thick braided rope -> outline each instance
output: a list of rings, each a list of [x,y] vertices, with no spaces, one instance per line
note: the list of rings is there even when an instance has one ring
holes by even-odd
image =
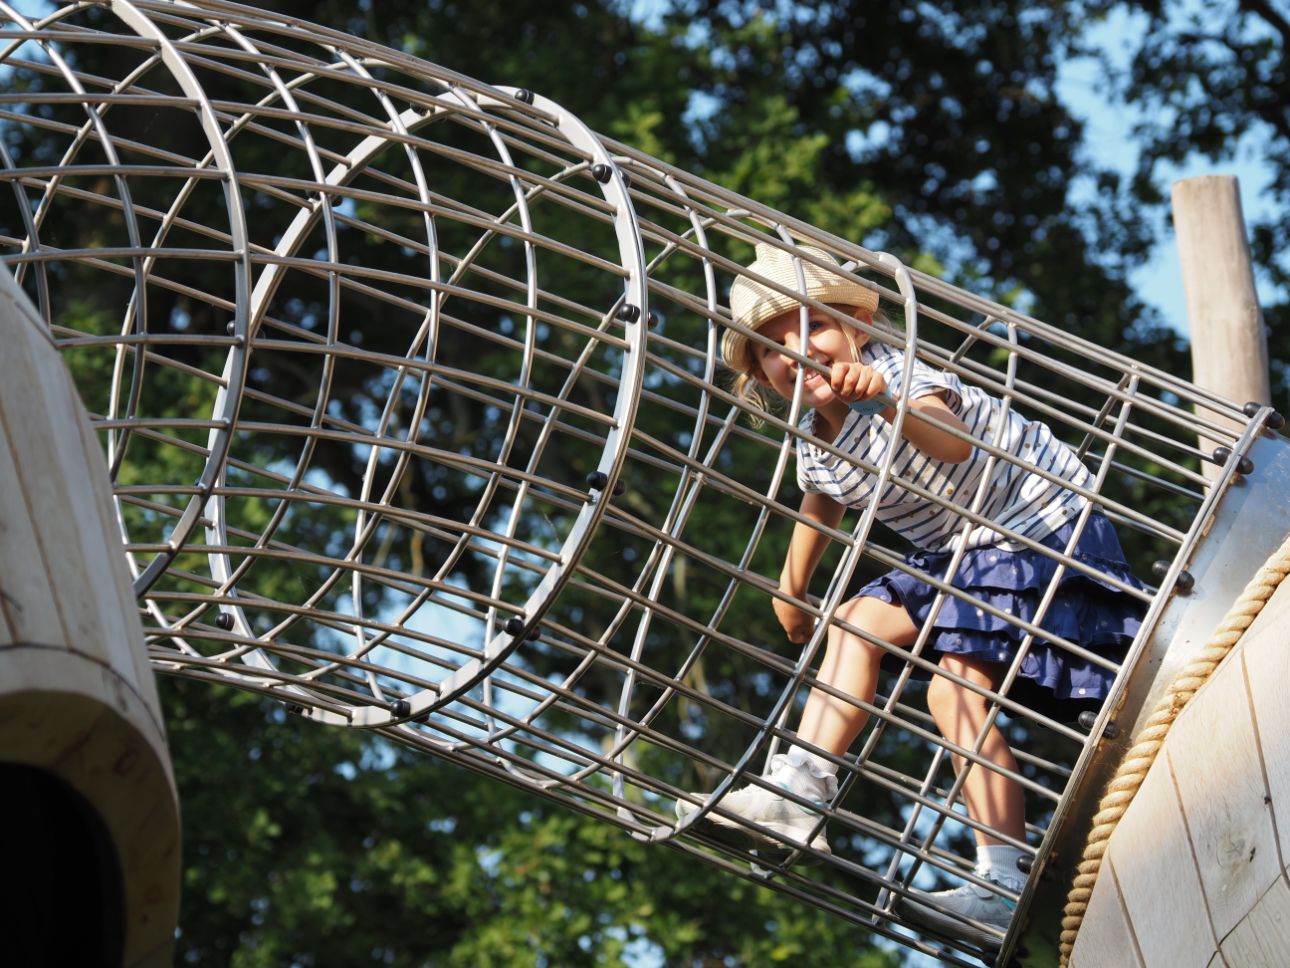
[[[1060,967],[1066,968],[1102,863],[1104,852],[1117,823],[1128,807],[1155,759],[1171,726],[1186,705],[1242,636],[1290,570],[1290,537],[1263,565],[1225,616],[1201,652],[1184,667],[1161,698],[1125,757],[1100,802],[1064,911],[1060,941]]]

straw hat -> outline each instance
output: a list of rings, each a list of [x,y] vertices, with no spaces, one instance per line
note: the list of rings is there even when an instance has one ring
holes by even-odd
[[[878,306],[878,293],[853,280],[795,257],[793,253],[766,243],[758,243],[756,247],[756,259],[747,269],[788,290],[800,292],[795,265],[800,263],[805,281],[806,296],[824,303],[857,307],[873,312]],[[755,331],[769,320],[802,304],[798,297],[784,294],[741,274],[731,286],[730,305],[733,321]],[[723,334],[721,347],[723,359],[727,366],[739,372],[748,372],[753,368],[750,341],[745,334],[729,327]],[[826,263],[837,265],[837,260],[829,253],[816,247],[803,245],[796,249]]]

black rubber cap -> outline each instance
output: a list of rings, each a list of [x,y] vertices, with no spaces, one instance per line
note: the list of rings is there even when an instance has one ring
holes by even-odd
[[[1224,446],[1220,446],[1214,449],[1212,456],[1213,461],[1221,466],[1225,464],[1230,459],[1232,452],[1230,448]],[[1250,457],[1242,455],[1237,462],[1237,472],[1243,475],[1248,475],[1255,469]]]

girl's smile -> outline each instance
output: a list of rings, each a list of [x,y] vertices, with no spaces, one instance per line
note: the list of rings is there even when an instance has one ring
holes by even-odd
[[[772,318],[757,331],[784,348],[808,358],[831,374],[836,364],[857,362],[859,349],[867,342],[867,335],[857,330],[844,331],[841,323],[819,310],[812,310],[808,318],[806,342],[802,345],[800,311],[792,309]],[[786,399],[792,399],[799,366],[797,360],[758,343],[754,350],[759,372],[755,375],[758,380]],[[803,405],[826,412],[847,410],[847,405],[834,391],[829,377],[815,368],[802,366]]]

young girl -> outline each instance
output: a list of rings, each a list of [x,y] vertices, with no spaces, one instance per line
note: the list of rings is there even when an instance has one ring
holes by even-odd
[[[818,310],[809,310],[806,344],[802,345],[800,301],[741,276],[731,288],[733,321],[769,339],[770,348],[731,328],[722,337],[723,360],[737,373],[735,393],[753,399],[766,389],[791,400],[799,367],[779,346],[819,363],[830,376],[802,367],[803,438],[797,444],[797,480],[804,494],[801,515],[827,528],[836,528],[846,509],[878,501],[877,518],[917,547],[906,561],[918,571],[944,580],[959,542],[967,546],[950,584],[1010,615],[1029,621],[1059,564],[981,523],[965,531],[957,507],[970,508],[988,466],[987,454],[943,428],[951,428],[1008,452],[1017,461],[996,460],[978,512],[983,519],[1060,552],[1065,550],[1086,499],[1028,468],[1041,468],[1062,481],[1087,486],[1092,475],[1042,422],[1029,421],[988,394],[918,361],[906,376],[901,352]],[[771,759],[768,782],[821,805],[837,795],[836,763],[816,750],[842,758],[869,718],[863,709],[813,688],[796,732],[800,744]],[[955,596],[945,595],[923,654],[963,681],[997,692],[1024,636],[1024,631]],[[1112,586],[1068,569],[1040,624],[1044,629],[1100,654],[1121,655],[1139,628],[1140,602]],[[977,765],[967,771],[962,790],[968,814],[1001,836],[976,831],[978,877],[1008,892],[1020,892],[1025,880],[1017,865],[1025,838],[1022,788],[1005,774]],[[899,569],[870,582],[836,612],[837,618],[899,648],[912,645],[929,616],[937,590]],[[1001,894],[971,883],[921,900],[903,899],[904,916],[933,929],[989,944],[990,935],[964,925],[963,917],[1005,929],[1015,905]],[[764,243],[749,270],[796,291],[799,260],[809,296],[869,325],[875,320],[876,292]],[[1021,663],[1018,682],[1061,699],[1101,700],[1111,684],[1111,672],[1036,639]],[[820,815],[755,783],[723,797],[720,807],[798,844],[828,852]],[[884,649],[832,624],[817,679],[843,694],[871,704]],[[940,731],[952,744],[971,749],[989,717],[990,701],[948,677],[936,675],[928,688],[928,705]],[[1145,588],[1131,573],[1111,524],[1098,512],[1089,516],[1073,556],[1135,588]],[[802,601],[829,539],[808,525],[796,524],[780,579],[780,590]],[[892,474],[900,481],[915,481],[947,502],[942,506],[892,482],[875,496],[875,481],[856,461],[827,452],[812,438],[874,466],[894,447]],[[778,598],[773,607],[790,641],[805,644],[814,628],[812,617]],[[1001,732],[992,724],[979,754],[985,760],[1015,774],[1018,767]],[[902,397],[924,421],[907,414],[901,438],[893,441],[894,408],[884,401]],[[837,265],[824,250],[802,246],[815,260]],[[735,821],[709,814],[712,823],[735,828]],[[678,800],[681,817],[698,808]]]

